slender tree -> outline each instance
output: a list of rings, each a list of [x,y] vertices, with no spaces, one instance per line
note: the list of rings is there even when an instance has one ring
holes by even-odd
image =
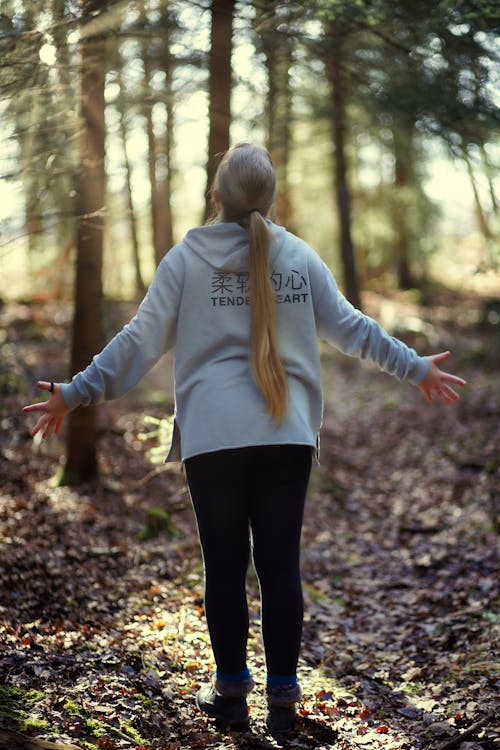
[[[230,125],[231,119],[230,108],[231,86],[231,67],[233,16],[235,7],[235,0],[211,0],[211,36],[209,62],[209,128],[207,174],[207,184],[205,206],[205,219],[210,215],[211,209],[210,189],[214,178],[217,165],[217,155],[224,153],[230,146]]]
[[[327,28],[327,34],[328,50],[326,58],[326,69],[331,91],[331,110],[334,151],[334,169],[335,193],[340,235],[340,252],[342,264],[344,281],[344,289],[347,299],[357,308],[361,308],[361,302],[354,246],[352,237],[351,218],[351,193],[349,184],[346,141],[348,125],[347,118],[347,96],[348,88],[345,71],[346,62],[344,52],[343,30],[334,22],[330,22]]]
[[[256,0],[255,5],[256,14],[255,27],[256,47],[264,52],[268,88],[266,103],[267,146],[273,160],[277,175],[278,192],[276,198],[276,212],[278,220],[291,229],[292,225],[292,211],[288,183],[288,167],[292,138],[292,95],[290,73],[294,57],[295,37],[288,26],[294,18],[294,8],[286,7],[283,3],[273,2],[264,4]]]
[[[152,31],[150,27],[147,12],[147,0],[140,0],[140,24],[143,31],[141,47],[144,70],[144,84],[143,113],[145,120],[148,145],[147,159],[151,197],[150,200],[151,222],[152,241],[155,264],[157,266],[161,260],[164,250],[159,230],[159,203],[157,169],[157,156],[158,146],[154,127],[152,110],[155,103],[155,98],[152,91],[152,62],[150,49]]]
[[[93,34],[92,24],[97,8],[96,1],[86,0],[82,3],[80,35],[80,118],[81,122],[80,153],[80,169],[78,177],[77,206],[77,247],[73,330],[71,354],[71,374],[75,373],[86,367],[95,353],[102,346],[101,322],[102,292],[102,265],[105,192],[104,152],[105,145],[104,92],[106,65],[106,42],[102,33]],[[66,463],[61,482],[65,484],[76,484],[94,479],[98,476],[96,441],[97,428],[95,407],[80,407],[69,414],[67,437]]]
[[[479,192],[477,180],[471,158],[466,147],[463,150],[463,158],[466,165],[473,196],[478,226],[483,236],[487,240],[491,240],[494,235],[490,228],[488,221]]]
[[[158,54],[158,68],[163,71],[165,77],[164,90],[165,132],[161,150],[164,161],[163,176],[158,185],[158,190],[160,206],[158,211],[159,235],[163,244],[163,251],[170,249],[174,242],[173,216],[171,203],[173,170],[172,159],[172,154],[174,146],[174,102],[175,98],[174,85],[174,76],[176,65],[176,60],[171,50],[174,38],[174,32],[178,27],[177,20],[173,12],[165,6],[161,19],[161,37],[162,43]]]
[[[46,128],[38,123],[44,123],[43,111],[44,99],[47,95],[47,71],[29,48],[27,40],[30,34],[35,34],[37,23],[37,8],[25,2],[15,12],[11,2],[10,13],[2,19],[4,24],[8,23],[10,32],[18,34],[18,40],[12,51],[11,63],[14,71],[22,70],[26,84],[24,88],[19,87],[10,100],[10,109],[16,124],[16,135],[19,144],[20,164],[25,211],[25,229],[28,239],[29,262],[32,267],[38,249],[44,240],[45,224],[43,219],[46,196],[44,189],[44,167],[47,150],[48,134]]]
[[[128,149],[128,138],[126,118],[126,110],[125,89],[121,70],[119,67],[117,81],[120,88],[120,95],[118,99],[118,104],[120,127],[120,134],[123,147],[123,153],[125,172],[125,196],[132,249],[132,254],[134,267],[135,283],[135,296],[140,299],[144,294],[146,289],[141,270],[137,221],[133,198],[132,187],[132,171]]]

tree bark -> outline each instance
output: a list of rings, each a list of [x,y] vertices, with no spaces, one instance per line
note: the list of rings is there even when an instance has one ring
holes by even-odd
[[[288,165],[291,142],[291,131],[292,99],[290,85],[290,68],[293,62],[293,40],[285,34],[276,30],[273,23],[273,29],[261,31],[260,40],[265,57],[268,86],[268,95],[266,100],[267,116],[267,147],[271,155],[276,170],[277,180],[277,192],[275,204],[276,215],[279,221],[293,231],[292,222],[292,209],[290,199],[288,181]],[[266,13],[260,4],[256,3],[257,18]]]
[[[490,197],[492,212],[495,216],[498,212],[498,202],[495,191],[494,178],[494,171],[489,160],[484,143],[482,141],[480,145],[481,160],[483,165],[484,173],[488,182],[488,185]]]
[[[493,235],[488,223],[485,212],[482,205],[471,160],[466,148],[463,148],[463,157],[466,165],[469,178],[473,194],[478,226],[483,236],[487,240],[492,239]]]
[[[121,97],[119,104],[120,132],[123,145],[123,149],[125,172],[126,201],[129,224],[135,275],[135,294],[137,298],[144,296],[146,289],[141,272],[139,250],[139,246],[136,217],[134,207],[132,195],[132,188],[131,169],[127,145],[127,129],[125,119],[125,107]],[[124,98],[125,93],[121,73],[119,72],[118,77],[118,81],[120,88],[120,96]]]
[[[340,231],[340,246],[344,280],[345,295],[354,307],[360,308],[361,304],[355,254],[351,231],[351,199],[348,178],[345,131],[346,133],[346,90],[342,66],[343,62],[342,44],[341,37],[335,30],[331,30],[332,42],[330,53],[327,59],[327,68],[332,97],[332,120],[334,151],[335,175],[335,191]]]
[[[40,198],[44,188],[44,179],[43,156],[46,151],[45,136],[41,134],[39,124],[43,119],[40,90],[47,86],[47,79],[45,71],[38,69],[25,83],[25,87],[11,103],[15,114],[17,136],[20,149],[20,161],[25,213],[25,230],[28,240],[28,259],[32,272],[37,250],[43,247],[45,239],[45,228]],[[29,33],[36,25],[36,11],[29,3],[24,3],[21,9],[20,17],[23,31]],[[14,33],[14,27],[11,21],[7,21],[11,27],[10,32]]]
[[[75,290],[75,304],[71,356],[71,375],[87,366],[102,344],[101,325],[102,289],[102,263],[105,189],[104,154],[105,137],[104,110],[104,90],[106,59],[105,40],[101,37],[84,37],[80,43],[80,90],[81,150],[77,197],[77,248]],[[98,476],[96,441],[96,407],[81,407],[69,413],[66,454],[66,463],[61,484],[76,484],[94,479]],[[86,3],[82,12],[83,24],[89,12],[90,3]]]
[[[209,62],[209,128],[207,174],[207,186],[205,198],[205,220],[210,216],[212,209],[210,192],[217,167],[217,156],[224,153],[230,146],[230,130],[231,62],[233,18],[235,0],[212,0],[211,7],[211,42]]]
[[[412,289],[415,285],[415,281],[411,267],[412,232],[409,220],[411,206],[408,197],[415,180],[413,165],[413,126],[408,123],[397,123],[393,128],[394,174],[394,183],[395,193],[393,217],[395,234],[396,238],[394,252],[398,285],[398,289]]]
[[[157,145],[152,116],[152,108],[153,104],[151,88],[151,60],[147,38],[142,44],[142,56],[144,67],[144,96],[143,113],[146,123],[146,129],[148,144],[148,168],[151,196],[150,201],[151,221],[152,241],[155,265],[158,266],[163,256],[165,250],[159,230],[159,221],[158,214],[160,205],[159,201],[156,163],[157,157]],[[146,0],[142,0],[140,5],[141,21],[143,28],[147,28],[146,17]]]
[[[174,243],[173,236],[173,220],[171,206],[172,182],[172,166],[171,157],[174,141],[174,100],[173,83],[174,61],[170,51],[171,43],[171,35],[169,29],[169,18],[165,15],[164,22],[163,54],[161,63],[165,74],[165,97],[166,101],[165,110],[166,117],[165,130],[165,139],[163,151],[165,162],[165,175],[158,188],[161,204],[158,215],[159,221],[159,233],[164,246],[164,251],[170,249]]]

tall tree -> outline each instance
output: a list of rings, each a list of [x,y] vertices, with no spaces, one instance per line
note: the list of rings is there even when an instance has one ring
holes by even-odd
[[[94,26],[95,16],[101,4],[93,0],[83,0],[81,13],[79,74],[80,80],[79,102],[81,126],[80,147],[80,168],[78,178],[77,203],[77,247],[73,330],[70,367],[72,375],[86,367],[102,344],[101,321],[102,295],[102,267],[105,191],[104,151],[105,147],[105,111],[104,90],[106,66],[106,41],[98,25]],[[98,467],[96,445],[97,424],[95,407],[80,407],[69,414],[67,435],[66,462],[61,482],[65,484],[75,484],[98,477]]]
[[[120,94],[117,105],[119,113],[120,130],[120,134],[123,146],[123,153],[125,173],[125,196],[132,249],[132,254],[134,267],[135,285],[135,296],[139,298],[143,297],[146,289],[141,270],[137,221],[133,198],[132,187],[132,170],[129,157],[127,125],[126,118],[126,95],[121,68],[119,67],[117,81],[120,88]]]
[[[233,19],[235,0],[211,0],[211,32],[209,62],[209,127],[207,173],[207,187],[205,197],[205,220],[211,214],[211,202],[210,191],[217,167],[217,155],[224,153],[230,146],[230,126],[231,118],[230,109],[231,87],[231,66]]]
[[[172,52],[172,47],[174,39],[174,31],[178,29],[177,17],[167,5],[163,10],[160,23],[161,39],[161,47],[157,54],[159,69],[163,71],[165,78],[164,88],[165,116],[165,132],[161,150],[164,163],[163,176],[158,185],[159,208],[158,210],[159,234],[163,247],[163,251],[170,249],[174,241],[173,219],[171,202],[173,169],[172,162],[172,154],[174,146],[174,76],[176,64],[176,60]]]
[[[142,57],[144,68],[144,88],[143,113],[145,120],[148,145],[148,168],[150,188],[150,200],[151,222],[152,241],[155,265],[159,264],[163,255],[164,249],[159,230],[159,203],[157,169],[157,154],[158,148],[153,119],[153,107],[155,103],[155,98],[152,91],[152,62],[150,50],[151,44],[151,31],[149,24],[146,0],[141,0],[140,7],[140,22],[143,32],[147,32],[147,36],[143,36],[142,43]]]
[[[276,1],[264,4],[257,0],[255,1],[256,16],[255,27],[257,48],[264,52],[268,87],[266,102],[267,147],[273,160],[277,176],[276,212],[278,220],[291,229],[292,225],[292,211],[288,183],[288,167],[292,137],[292,97],[290,73],[294,57],[295,37],[291,32],[290,25],[294,17],[294,9]]]
[[[47,157],[47,149],[48,133],[43,124],[45,119],[42,113],[47,95],[47,71],[30,49],[26,39],[32,34],[36,34],[38,7],[25,3],[15,9],[12,2],[10,8],[6,7],[6,14],[2,18],[2,26],[8,25],[10,33],[18,35],[10,62],[13,69],[13,88],[15,92],[10,101],[10,108],[16,124],[16,137],[19,143],[20,163],[25,212],[25,229],[28,239],[29,261],[33,264],[35,252],[43,241],[45,228],[43,217],[46,198],[46,186],[44,165]],[[26,86],[22,89],[16,79],[16,71],[22,71]]]
[[[346,141],[347,127],[347,97],[348,87],[345,70],[346,64],[344,42],[345,30],[335,21],[330,21],[326,29],[327,52],[326,59],[326,69],[331,91],[331,109],[334,152],[334,170],[335,192],[340,235],[340,250],[343,272],[345,296],[355,307],[360,308],[361,303],[354,245],[352,237],[351,218],[351,194],[349,185]]]

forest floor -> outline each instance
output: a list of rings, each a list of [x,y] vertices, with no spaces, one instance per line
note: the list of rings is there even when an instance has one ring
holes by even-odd
[[[247,578],[252,621],[248,659],[258,688],[250,695],[251,729],[247,734],[222,733],[196,710],[193,699],[198,686],[210,679],[213,667],[203,610],[203,573],[193,516],[181,467],[150,463],[151,451],[158,448],[154,425],[143,416],[165,417],[157,391],[162,376],[157,373],[131,395],[102,409],[99,449],[102,477],[97,483],[76,488],[56,486],[64,446],[59,441],[33,442],[20,406],[34,399],[34,380],[60,378],[68,359],[68,308],[53,304],[7,304],[1,309],[0,422],[0,747],[4,750],[61,747],[94,750],[178,750],[192,748],[323,748],[383,750],[421,749],[498,750],[499,656],[498,559],[500,484],[500,324],[480,297],[451,296],[442,289],[432,307],[419,308],[403,297],[383,301],[367,294],[367,308],[423,353],[454,349],[450,369],[469,379],[458,406],[428,405],[417,390],[330,350],[324,349],[325,413],[320,466],[313,469],[303,537],[303,574],[306,609],[300,675],[303,693],[298,729],[281,741],[265,733],[264,660],[259,624],[258,588],[252,571]],[[160,533],[147,522],[156,511],[167,527]]]

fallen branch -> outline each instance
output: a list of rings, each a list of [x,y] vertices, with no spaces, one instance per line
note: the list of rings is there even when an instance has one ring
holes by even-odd
[[[449,750],[460,744],[466,739],[470,737],[483,727],[488,725],[496,716],[496,712],[492,712],[473,724],[463,732],[457,734],[442,745],[438,750]]]
[[[15,732],[0,729],[0,748],[4,748],[10,750],[80,750],[80,748],[74,745],[50,742],[42,739],[34,738]]]

